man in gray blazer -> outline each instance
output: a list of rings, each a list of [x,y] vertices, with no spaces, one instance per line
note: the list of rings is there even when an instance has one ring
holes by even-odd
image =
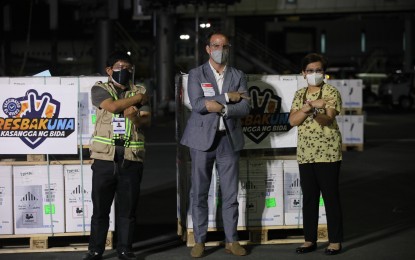
[[[239,244],[237,232],[238,212],[238,207],[239,151],[244,147],[244,140],[240,118],[249,115],[250,108],[246,77],[243,72],[234,68],[227,66],[230,46],[227,36],[221,33],[213,32],[208,37],[206,44],[206,50],[210,57],[208,62],[190,71],[188,79],[188,93],[192,108],[192,111],[180,143],[189,147],[192,161],[192,203],[191,207],[194,233],[196,243],[191,252],[191,257],[203,257],[208,224],[208,194],[212,176],[213,165],[215,161],[220,183],[222,198],[222,214],[226,243],[225,252],[240,256],[247,255],[246,250]]]

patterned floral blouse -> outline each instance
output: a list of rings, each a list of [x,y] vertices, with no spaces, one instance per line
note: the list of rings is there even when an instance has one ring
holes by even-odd
[[[331,125],[326,126],[322,126],[309,115],[298,127],[297,156],[298,164],[324,162],[333,162],[342,160],[342,139],[336,119],[334,119]],[[322,88],[323,92],[320,97],[320,91],[311,94],[307,92],[307,87],[300,89],[296,91],[292,105],[291,110],[301,110],[305,100],[315,100],[321,98],[334,100],[331,103],[326,105],[326,107],[334,108],[339,114],[342,108],[342,102],[340,93],[336,88],[328,84],[324,84]],[[325,113],[325,108],[317,109],[317,113]]]

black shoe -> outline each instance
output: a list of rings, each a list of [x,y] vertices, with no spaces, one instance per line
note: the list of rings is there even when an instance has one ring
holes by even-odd
[[[326,248],[325,250],[325,254],[328,255],[336,255],[340,253],[342,249],[342,246],[340,245],[339,249],[332,249]]]
[[[126,251],[124,252],[118,253],[118,258],[124,260],[135,260],[137,259],[134,253]]]
[[[317,249],[317,245],[318,244],[314,243],[310,246],[306,247],[297,247],[296,249],[296,253],[301,254],[312,252],[316,250]]]
[[[83,260],[98,260],[102,259],[102,254],[99,253],[94,251],[87,251],[89,252],[85,253],[82,259]]]

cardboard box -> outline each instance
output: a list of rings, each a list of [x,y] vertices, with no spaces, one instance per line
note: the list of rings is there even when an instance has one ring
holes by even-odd
[[[364,140],[364,116],[362,115],[344,115],[340,116],[337,116],[336,119],[339,126],[340,131],[342,135],[342,143],[345,144],[363,144]]]
[[[272,160],[253,159],[251,160],[240,160],[238,200],[239,205],[238,210],[239,214],[238,223],[238,227],[267,226],[283,225],[283,180],[282,161]],[[215,166],[212,175],[212,179],[208,197],[208,206],[209,210],[208,221],[208,227],[211,228],[223,227],[221,194],[219,180]],[[193,224],[191,216],[191,204],[192,200],[190,194],[190,201],[187,219],[187,228],[193,228]]]
[[[302,202],[302,196],[300,182],[300,176],[299,171],[298,164],[296,160],[284,160],[284,167],[283,165],[284,173],[284,225],[303,225]],[[327,224],[324,202],[320,196],[319,215],[319,224]]]
[[[363,104],[363,83],[361,79],[345,79],[343,80],[328,80],[328,84],[332,85],[338,89],[341,95],[342,99],[342,104],[343,108],[362,108]]]
[[[55,233],[59,233],[64,232],[64,191],[63,168],[61,165],[40,165],[36,166],[13,166],[14,200],[15,234]]]
[[[81,169],[81,165],[64,165],[65,189],[65,215],[66,219],[65,224],[65,228],[66,232],[77,232],[90,231],[91,223],[91,218],[93,211],[93,207],[91,195],[92,193],[92,174],[91,165],[84,165]],[[114,202],[111,207],[109,231],[114,231],[115,227]]]
[[[79,115],[80,113],[79,123],[81,135],[82,145],[89,145],[90,143],[91,137],[94,131],[95,125],[96,108],[92,105],[91,96],[91,89],[95,84],[98,81],[106,82],[109,78],[105,76],[90,76],[88,77],[78,77],[75,79],[79,80]]]
[[[241,226],[251,227],[256,226],[261,227],[268,226],[283,225],[283,170],[282,161],[280,160],[248,159],[250,160],[246,160],[246,167],[241,166],[240,175],[240,184],[241,186],[238,195],[238,199],[240,204],[241,212],[240,211]],[[245,161],[241,161],[242,165]]]
[[[0,234],[13,234],[13,194],[12,190],[13,186],[12,181],[12,166],[0,166],[0,213],[1,211],[0,218]]]

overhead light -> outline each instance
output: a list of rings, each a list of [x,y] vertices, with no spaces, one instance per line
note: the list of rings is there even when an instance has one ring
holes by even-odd
[[[199,26],[204,29],[205,28],[210,28],[211,26],[212,25],[208,22],[206,23],[201,23]]]
[[[190,39],[190,36],[187,34],[184,34],[180,35],[180,37],[181,40],[186,40]]]

